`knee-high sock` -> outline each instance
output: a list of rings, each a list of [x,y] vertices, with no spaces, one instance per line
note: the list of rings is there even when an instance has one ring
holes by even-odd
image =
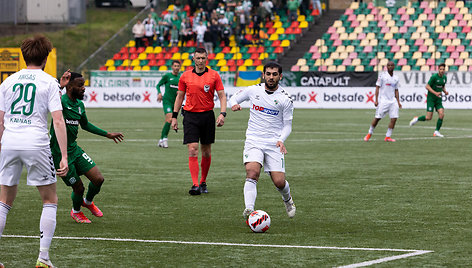
[[[439,131],[442,125],[443,121],[443,119],[438,119],[437,122],[436,127],[436,131]]]
[[[211,160],[211,156],[209,157],[202,157],[201,164],[201,177],[200,184],[206,182],[206,179],[210,168]]]
[[[288,181],[285,181],[285,185],[284,188],[281,189],[277,188],[278,190],[282,196],[283,201],[285,201],[285,202],[290,200],[291,199],[290,190],[289,184]]]
[[[74,192],[72,192],[71,197],[73,204],[73,208],[76,212],[81,210],[81,208],[83,201],[83,195],[77,194]]]
[[[98,186],[95,185],[91,182],[89,182],[88,190],[86,196],[86,201],[84,199],[84,202],[88,201],[88,202],[92,202],[95,195],[96,195],[100,192],[101,186],[102,185]]]
[[[49,258],[49,250],[55,230],[56,226],[56,220],[57,204],[44,204],[41,216],[40,223],[40,250],[39,257],[48,260]]]
[[[244,187],[244,196],[245,208],[248,209],[252,209],[254,210],[256,198],[257,196],[257,181],[253,179],[247,178],[246,179]]]
[[[392,133],[393,133],[393,129],[389,128],[388,128],[386,133],[386,137],[391,137]]]
[[[199,185],[198,182],[199,168],[198,161],[198,157],[189,157],[189,168],[193,184],[194,185],[198,186]]]
[[[169,130],[170,132],[171,123],[165,122],[165,123],[162,130],[161,135],[161,139],[167,138],[168,136]]]
[[[424,115],[419,117],[418,116],[418,121],[426,121],[426,117]]]
[[[2,202],[0,202],[0,237],[2,236],[4,228],[6,223],[7,215],[9,211],[11,208],[10,206]]]

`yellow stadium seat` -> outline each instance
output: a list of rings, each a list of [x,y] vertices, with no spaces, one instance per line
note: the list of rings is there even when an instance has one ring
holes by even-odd
[[[130,40],[127,45],[129,47],[135,47],[135,40]]]
[[[129,66],[131,62],[130,61],[129,59],[125,59],[122,64],[121,66]]]
[[[273,26],[273,28],[278,28],[282,27],[282,22],[280,21],[276,21]]]
[[[461,52],[459,58],[464,59],[468,59],[469,57],[469,52],[463,51],[465,52]]]
[[[337,70],[336,66],[332,65],[329,65],[327,69],[328,72],[336,72],[336,68]]]
[[[382,59],[386,57],[385,52],[378,52],[377,54],[377,58]]]
[[[429,71],[430,69],[430,67],[426,65],[422,65],[420,68],[420,71]]]
[[[368,27],[369,23],[368,21],[361,21],[359,25],[359,27],[365,28]]]
[[[181,53],[179,52],[177,52],[173,54],[171,58],[173,60],[181,60]]]
[[[323,60],[321,59],[317,59],[315,62],[314,66],[321,66],[323,64]]]
[[[328,52],[328,46],[322,45],[324,46],[319,47],[319,51],[320,53],[324,53]]]
[[[436,8],[437,7],[437,3],[435,2],[430,2],[429,4],[429,8]]]
[[[466,38],[464,39],[468,40],[472,40],[472,32],[469,32],[466,36]]]
[[[417,32],[421,33],[426,32],[426,27],[425,26],[421,26],[417,28]]]
[[[466,59],[465,58],[464,65],[468,66],[472,66],[472,59],[470,58]]]
[[[349,34],[347,33],[341,33],[339,37],[340,40],[348,40]]]
[[[436,21],[440,21],[445,20],[445,14],[443,13],[439,13],[438,15],[437,13],[436,20]]]
[[[333,52],[332,54],[331,52],[330,58],[335,59],[339,59],[340,57],[340,53],[338,52]]]
[[[447,58],[445,62],[446,66],[449,66],[454,65],[454,59],[451,58]]]
[[[463,8],[464,6],[464,1],[456,1],[455,6],[458,8]]]
[[[456,38],[452,40],[452,45],[455,46],[459,46],[461,44],[461,40],[457,38]]]
[[[105,66],[110,67],[110,66],[114,66],[114,60],[110,59],[108,59],[105,64]]]
[[[162,47],[158,46],[159,47],[154,47],[154,49],[153,53],[156,53],[157,54],[162,52]]]
[[[305,15],[299,15],[297,21],[300,22],[306,21],[306,19]]]
[[[329,59],[326,59],[323,65],[330,66],[332,66],[334,62],[332,58],[327,58]]]
[[[362,65],[358,65],[355,67],[355,71],[358,72],[363,72],[364,70],[364,66]]]
[[[138,55],[138,59],[141,60],[145,60],[147,57],[147,53],[141,53]]]
[[[449,14],[451,12],[450,8],[446,6],[447,7],[443,7],[442,10],[442,12],[441,13],[445,14]]]
[[[365,20],[365,15],[363,14],[358,14],[357,17],[357,21],[361,21]]]
[[[188,59],[185,59],[182,64],[184,66],[191,66],[192,64],[192,60]]]
[[[319,47],[325,44],[325,41],[322,39],[318,39],[317,41],[316,39],[315,46]]]
[[[273,34],[271,34],[269,38],[270,42],[271,41],[279,40],[279,35],[275,33]]]
[[[401,67],[403,68],[400,70],[405,71],[411,71],[411,66],[409,65],[405,65]]]
[[[399,30],[398,26],[392,26],[394,27],[390,27],[390,32],[395,34],[396,33],[400,32],[399,31]]]
[[[242,59],[242,53],[238,53],[240,52],[237,53],[233,55],[233,59],[236,60]]]
[[[451,21],[450,19],[449,26],[454,27],[458,26],[458,21],[456,19],[452,19]]]
[[[416,27],[418,27],[422,25],[422,21],[418,19],[419,20],[416,20],[413,22],[413,26]]]
[[[267,53],[260,53],[259,58],[259,60],[263,60],[269,57],[269,54]]]
[[[361,48],[362,47],[369,46],[370,42],[370,40],[377,40],[375,39],[362,39],[360,43]]]
[[[308,72],[309,70],[309,66],[305,65],[304,65],[300,67],[300,71],[304,72]]]
[[[229,42],[229,46],[232,47],[236,47],[237,45],[236,41],[232,40]]]
[[[408,52],[409,50],[410,52],[410,47],[407,45],[403,45],[402,47],[401,45],[400,51],[404,53]]]
[[[343,45],[341,45],[336,48],[336,52],[344,52],[345,50],[345,46]]]
[[[452,33],[453,31],[453,27],[449,25],[444,27],[444,32],[448,33]]]
[[[464,72],[468,70],[467,69],[468,67],[464,65],[460,65],[462,66],[459,66],[458,71]]]
[[[189,59],[190,56],[188,52],[183,53],[181,55],[181,59],[184,60]]]
[[[336,31],[338,34],[345,33],[345,28],[341,26],[342,27],[337,27]]]
[[[223,67],[221,66],[226,66],[227,64],[227,63],[225,59],[222,59],[218,60],[218,62],[216,66]]]
[[[342,65],[338,65],[340,66],[337,66],[336,71],[339,72],[345,72],[346,70],[346,66]]]
[[[276,32],[275,33],[279,35],[284,34],[285,33],[285,29],[281,27],[282,28],[277,28]]]
[[[109,67],[108,67],[107,71],[115,71],[116,69],[116,67],[115,66],[111,66]]]
[[[281,45],[279,46],[284,47],[289,47],[290,45],[290,40],[282,40]]]
[[[349,45],[347,46],[346,47],[345,52],[351,53],[349,52],[354,52],[355,48],[353,45]]]
[[[138,65],[139,66],[134,66],[133,69],[135,71],[141,71],[142,69],[142,67]]]
[[[393,33],[389,32],[384,35],[384,39],[387,40],[393,39]]]
[[[355,40],[357,36],[357,34],[362,33],[364,28],[359,26],[357,27],[355,27],[353,32],[349,35],[349,40]]]
[[[374,71],[377,72],[381,72],[382,70],[382,66],[381,65],[378,65],[374,66]]]
[[[430,38],[430,33],[428,32],[422,32],[420,36],[421,39],[425,39],[425,40]]]
[[[472,20],[468,20],[467,22],[467,26],[472,27]]]
[[[365,20],[370,21],[374,21],[375,19],[374,15],[373,14],[370,14],[366,15],[366,16]]]
[[[403,58],[404,55],[403,52],[396,52],[394,55],[394,59],[399,59]]]
[[[352,2],[350,6],[350,9],[354,9],[355,10],[359,8],[359,3],[357,2]]]
[[[441,52],[435,51],[436,52],[432,52],[432,54],[431,58],[434,59],[440,59],[441,57]]]
[[[246,71],[247,69],[247,67],[245,66],[238,66],[238,71]]]
[[[246,59],[243,64],[245,66],[253,66],[253,60],[251,59]]]
[[[229,71],[229,67],[227,66],[223,66],[220,68],[220,72],[228,72]]]
[[[386,26],[391,28],[394,27],[396,22],[394,20],[391,20],[387,21],[387,22]]]
[[[358,58],[356,58],[352,60],[351,65],[353,66],[357,66],[361,65],[361,60]]]
[[[296,65],[301,66],[306,65],[307,61],[306,63],[306,59],[301,58],[299,59],[298,60],[296,64]]]
[[[153,53],[154,48],[152,46],[148,46],[147,48],[146,46],[145,53],[150,54],[148,53]]]
[[[442,43],[442,46],[450,46],[452,43],[451,39],[444,39]]]
[[[159,67],[159,71],[167,71],[168,70],[167,66],[164,65]]]
[[[139,66],[140,64],[140,60],[136,59],[134,59],[133,61],[132,59],[131,66]]]
[[[233,46],[235,47],[231,47],[231,49],[230,53],[234,54],[239,52],[240,50],[238,46]]]
[[[410,16],[415,14],[415,9],[411,7],[409,7],[408,9],[407,7],[406,14],[410,15]],[[410,1],[409,3],[411,3]]]
[[[428,48],[427,52],[431,52],[432,53],[436,51],[438,49],[434,46],[428,46]]]
[[[224,59],[224,55],[225,57],[224,53],[220,53],[222,52],[218,53],[215,55],[215,60],[217,60]]]
[[[411,39],[415,40],[420,39],[421,35],[421,34],[417,32],[413,32],[415,33],[412,33]]]
[[[339,59],[344,59],[348,58],[349,53],[347,52],[340,52],[339,55]]]
[[[423,58],[421,58],[417,60],[416,65],[417,66],[424,66],[426,64],[426,60]]]
[[[418,20],[419,21],[423,21],[427,20],[427,14],[423,13],[419,14],[417,21]]]
[[[387,8],[381,7],[380,10],[379,14],[382,15],[384,15],[384,19],[385,17],[385,15],[390,15],[390,14],[387,13],[389,12]],[[389,17],[391,20],[391,16]]]
[[[259,71],[263,72],[263,70],[264,66],[262,65],[260,65],[256,67],[256,70]]]
[[[150,70],[150,66],[146,65],[144,66],[142,66],[141,70],[144,71],[149,71]]]
[[[386,66],[388,63],[390,59],[383,58],[385,59],[380,59],[379,66]]]
[[[338,20],[337,20],[333,23],[333,27],[337,28],[342,27],[342,21]]]
[[[413,53],[412,59],[417,59],[415,60],[422,58],[422,52],[418,51],[417,51]]]
[[[377,46],[378,44],[378,39],[372,39],[371,41],[370,39],[369,45],[372,46]]]
[[[424,45],[427,46],[432,46],[433,44],[433,40],[430,38],[424,40]]]
[[[396,44],[400,46],[405,45],[406,44],[406,40],[403,38],[401,38],[397,40]]]

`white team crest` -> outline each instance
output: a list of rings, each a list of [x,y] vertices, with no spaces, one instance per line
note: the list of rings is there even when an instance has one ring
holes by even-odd
[[[82,108],[78,107],[79,114],[83,113],[81,111],[81,109]]]
[[[210,88],[210,86],[208,85],[204,85],[204,90],[205,92],[209,92]]]

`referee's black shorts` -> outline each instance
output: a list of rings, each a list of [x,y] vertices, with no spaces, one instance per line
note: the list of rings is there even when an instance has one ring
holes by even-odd
[[[215,116],[213,110],[202,112],[193,112],[185,111],[184,116],[183,122],[184,132],[184,137],[183,144],[193,143],[210,144],[215,143]]]

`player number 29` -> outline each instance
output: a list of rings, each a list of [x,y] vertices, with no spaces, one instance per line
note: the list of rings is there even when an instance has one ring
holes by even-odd
[[[36,88],[35,84],[29,83],[25,85],[18,83],[13,86],[13,92],[17,92],[19,89],[19,94],[18,96],[13,102],[11,106],[11,114],[22,114],[28,116],[32,114],[33,112],[35,98]],[[18,104],[19,104],[18,107],[14,107]],[[30,92],[30,88],[31,90],[31,95]],[[19,102],[23,101],[23,103]]]

